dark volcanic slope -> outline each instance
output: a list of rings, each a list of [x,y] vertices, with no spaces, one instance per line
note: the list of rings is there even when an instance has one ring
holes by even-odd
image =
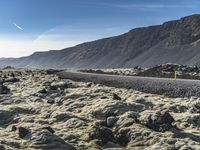
[[[99,40],[78,45],[74,47],[69,48],[58,51],[41,52],[35,53],[31,56],[22,58],[14,59],[0,59],[0,67],[10,65],[17,67],[48,67],[52,68],[57,67],[63,68],[61,67],[90,68],[95,68],[99,67],[103,68],[114,67],[124,67],[143,66],[147,67],[168,62],[182,64],[191,65],[195,65],[200,66],[200,15],[194,15],[182,18],[179,20],[167,22],[161,25],[153,26],[142,28],[137,28],[132,30],[125,34],[118,36]]]

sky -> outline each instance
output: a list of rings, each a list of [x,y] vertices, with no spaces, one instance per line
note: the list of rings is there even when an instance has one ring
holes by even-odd
[[[138,27],[160,24],[166,21],[177,19],[186,16],[200,13],[200,0],[0,0],[0,57],[20,57],[29,55],[36,51],[59,50],[68,47],[74,46],[81,43],[94,40],[117,35],[127,32],[131,29]]]

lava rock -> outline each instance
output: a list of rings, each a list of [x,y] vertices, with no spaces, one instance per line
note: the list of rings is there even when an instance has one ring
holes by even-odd
[[[0,150],[6,150],[6,148],[2,145],[0,145]]]
[[[186,118],[186,122],[190,125],[192,125],[194,127],[200,127],[200,115],[199,114],[197,115],[191,115],[187,117]]]
[[[126,147],[127,145],[130,141],[131,140],[129,135],[130,129],[128,128],[122,128],[122,130],[121,128],[115,136],[116,142],[120,144],[122,146]]]
[[[97,126],[107,126],[107,120],[99,120],[95,122],[94,125]]]
[[[59,89],[55,86],[50,85],[52,86],[48,87],[52,90],[56,90]]]
[[[108,99],[108,97],[106,96],[102,96],[101,99]]]
[[[55,98],[55,102],[58,106],[62,105],[64,100],[61,98]]]
[[[88,82],[87,87],[91,87],[93,84],[94,83],[89,83]]]
[[[65,112],[56,111],[52,113],[51,116],[52,119],[56,121],[54,122],[62,122],[60,121],[64,122],[68,120],[70,120],[68,119],[75,117],[73,115]]]
[[[155,130],[153,131],[164,132],[172,128],[173,128],[172,122],[173,123],[175,120],[174,119],[168,112],[164,111],[159,111],[153,114],[150,114],[147,119],[146,126],[149,128]]]
[[[110,100],[104,99],[100,99],[99,103],[98,103],[92,107],[96,108],[91,112],[94,117],[101,119],[103,118],[104,119],[111,116],[117,116],[126,112],[131,108],[127,105],[127,103],[122,102],[124,101]]]
[[[47,94],[48,92],[45,88],[37,92],[43,94]]]
[[[8,82],[13,83],[18,82],[21,80],[17,78],[10,78],[3,81],[5,82],[3,83]]]
[[[17,129],[17,128],[14,124],[11,128],[11,131],[16,131]]]
[[[0,94],[7,94],[11,91],[10,90],[7,86],[1,85],[0,88]]]
[[[197,102],[193,103],[193,104],[190,109],[190,112],[195,113],[200,113],[200,102]]]
[[[52,128],[48,126],[49,127],[44,127],[41,129],[46,129],[47,130],[53,134],[56,132],[52,129]]]
[[[30,131],[27,129],[23,127],[19,127],[18,130],[19,137],[23,139],[29,134],[30,134]]]
[[[168,110],[169,110],[175,113],[183,113],[188,111],[188,107],[187,106],[177,105],[171,105],[173,106],[168,106]]]
[[[129,111],[131,112],[126,112],[126,113],[120,116],[116,124],[116,127],[122,129],[120,128],[127,127],[128,127],[134,124],[135,123],[140,123],[140,121],[138,119],[138,114],[135,112],[133,112]]]
[[[121,96],[120,98],[117,94],[113,93],[113,100],[121,100]]]
[[[9,150],[12,149],[13,150],[13,149],[16,150],[16,149],[19,150],[20,149],[20,144],[18,142],[15,142],[16,141],[2,140],[0,141],[0,144],[5,145],[6,146],[6,150],[8,150],[9,147]],[[1,147],[0,147],[1,148]],[[1,150],[1,149],[0,149]]]
[[[90,139],[93,140],[99,140],[99,145],[103,146],[104,145],[108,143],[106,142],[112,141],[110,142],[114,141],[114,136],[112,132],[113,131],[106,127],[96,127],[94,131],[89,134]]]
[[[109,142],[101,148],[104,148],[102,149],[111,150],[122,150],[122,148],[119,144],[111,142]]]
[[[66,121],[64,122],[66,123],[64,123],[66,127],[73,128],[77,128],[88,125],[86,123],[86,122],[78,118],[71,118]]]
[[[31,144],[29,145],[29,149],[35,149],[52,150],[56,150],[54,149],[61,150],[75,150],[77,149],[73,146],[67,143],[62,139],[61,138],[45,129],[38,131],[35,133],[33,135],[31,139]]]
[[[54,102],[56,101],[52,99],[48,99],[47,102],[47,103],[52,104],[56,103]]]
[[[113,127],[115,124],[117,120],[117,118],[112,116],[110,117],[108,117],[107,120],[107,126],[109,127]]]
[[[14,115],[12,111],[6,110],[0,110],[0,126],[8,125],[8,124],[12,123],[13,119],[14,119]]]

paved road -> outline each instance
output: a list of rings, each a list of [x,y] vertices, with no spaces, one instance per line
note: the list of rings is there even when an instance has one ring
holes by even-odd
[[[89,73],[75,72],[73,72],[64,71],[57,74],[60,78],[66,79],[70,79],[76,81],[92,82],[109,86],[123,88],[129,88],[140,91],[148,93],[165,95],[171,97],[192,97],[190,96],[200,97],[200,80],[176,79],[178,80],[162,78],[145,77],[129,76],[112,75],[98,74]]]

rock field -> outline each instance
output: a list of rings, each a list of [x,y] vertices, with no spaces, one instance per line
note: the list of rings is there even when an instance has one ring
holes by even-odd
[[[160,95],[156,95],[135,91],[131,89],[126,89],[110,87],[91,83],[77,82],[69,80],[60,79],[56,76],[44,70],[35,70],[13,69],[8,68],[0,71],[1,82],[0,87],[0,150],[17,150],[19,149],[32,150],[99,150],[103,149],[108,150],[196,150],[200,149],[200,99],[195,97],[187,98],[170,98]]]
[[[174,76],[174,71],[176,71],[177,78],[182,79],[196,79],[200,80],[200,68],[195,66],[191,66],[181,65],[168,63],[166,64],[156,65],[156,66],[149,68],[133,67],[135,68],[122,68],[104,69],[90,69],[80,70],[82,72],[94,73],[103,74],[122,75],[129,76],[143,76],[150,77],[169,78],[173,78]]]

